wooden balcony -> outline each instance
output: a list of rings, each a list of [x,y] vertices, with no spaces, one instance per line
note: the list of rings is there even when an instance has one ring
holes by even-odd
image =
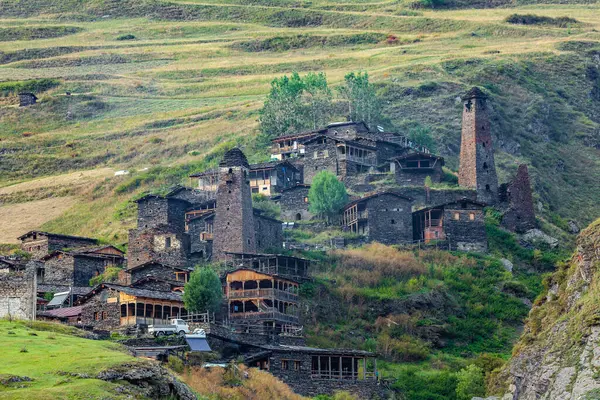
[[[274,320],[287,322],[295,324],[298,324],[299,320],[297,316],[285,314],[277,311],[258,311],[256,312],[246,312],[230,313],[229,316],[230,320],[234,321],[245,320]]]
[[[261,298],[271,298],[279,300],[286,300],[293,301],[297,302],[299,299],[297,294],[281,290],[269,288],[267,289],[261,289],[239,290],[230,290],[228,293],[228,299],[238,299]]]

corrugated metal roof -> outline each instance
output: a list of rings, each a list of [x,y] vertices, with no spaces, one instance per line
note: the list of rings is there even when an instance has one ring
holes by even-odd
[[[60,308],[52,310],[48,310],[40,314],[43,315],[47,315],[60,318],[74,317],[80,315],[82,310],[82,306],[76,306],[72,307],[68,307]]]

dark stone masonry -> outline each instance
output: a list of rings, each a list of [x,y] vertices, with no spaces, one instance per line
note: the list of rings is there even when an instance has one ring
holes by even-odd
[[[294,221],[309,220],[314,216],[309,210],[309,205],[308,194],[311,186],[303,184],[284,190],[281,194],[278,200],[281,210],[281,218],[286,221]]]
[[[527,231],[536,227],[536,221],[530,181],[527,166],[523,164],[519,166],[515,177],[506,187],[506,199],[508,202],[508,209],[503,216],[502,221],[502,226],[512,231],[522,233]]]

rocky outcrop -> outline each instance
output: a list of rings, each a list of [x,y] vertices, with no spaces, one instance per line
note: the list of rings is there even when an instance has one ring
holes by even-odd
[[[197,400],[197,396],[183,383],[178,380],[167,370],[156,363],[148,362],[135,363],[125,364],[100,372],[97,377],[99,379],[112,382],[125,381],[136,387],[136,394],[152,399],[171,398],[182,400]],[[122,388],[122,392],[126,392],[127,388]]]
[[[507,368],[501,373],[499,381],[504,383],[503,390],[491,390],[503,394],[502,400],[579,400],[600,398],[600,270],[600,219],[581,232],[577,244],[577,250],[569,263],[559,268],[552,278],[547,295],[542,301],[538,301],[531,311],[524,333],[514,351],[514,355]]]

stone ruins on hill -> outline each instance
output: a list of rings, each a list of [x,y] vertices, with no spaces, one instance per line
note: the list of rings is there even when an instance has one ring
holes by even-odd
[[[442,189],[434,187],[445,180],[444,159],[401,135],[371,130],[362,122],[335,123],[317,131],[281,136],[272,141],[272,162],[250,165],[240,148],[228,150],[216,169],[191,175],[196,187],[177,187],[164,196],[149,194],[137,200],[137,226],[130,231],[127,254],[115,247],[99,244],[96,239],[34,231],[21,235],[22,249],[32,255],[30,261],[0,257],[0,317],[51,319],[99,331],[110,331],[166,323],[172,318],[190,319],[181,295],[195,265],[209,261],[226,265],[222,278],[223,298],[221,310],[213,319],[204,320],[212,347],[223,348],[234,342],[247,364],[272,372],[301,394],[314,395],[342,389],[368,396],[378,391],[375,354],[358,350],[320,349],[305,347],[300,309],[299,286],[310,278],[311,261],[284,253],[283,226],[315,218],[309,210],[309,188],[316,174],[324,169],[336,175],[355,194],[339,213],[340,227],[368,241],[411,246],[440,245],[452,250],[483,252],[488,251],[483,208],[490,204],[504,211],[503,227],[520,233],[536,227],[528,169],[522,164],[514,180],[499,186],[496,173],[487,98],[482,91],[475,87],[463,97],[462,133],[458,187]],[[267,216],[252,206],[253,193],[260,193],[279,203],[282,221]],[[90,287],[90,280],[112,270],[111,279]]]

